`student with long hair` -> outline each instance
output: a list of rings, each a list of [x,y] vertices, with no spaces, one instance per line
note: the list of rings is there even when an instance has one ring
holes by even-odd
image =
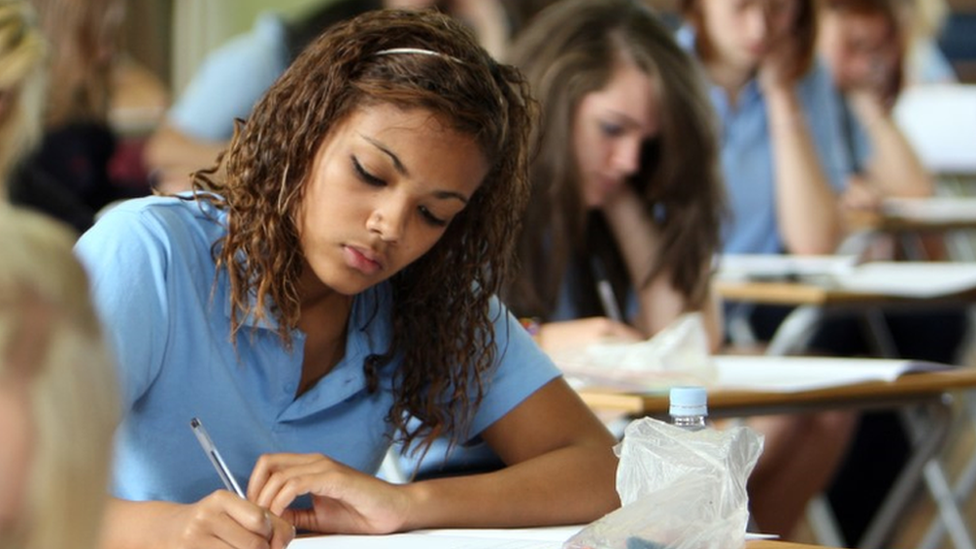
[[[549,350],[581,345],[606,336],[645,338],[658,332],[685,311],[704,311],[716,346],[722,335],[710,289],[711,264],[718,242],[724,199],[719,169],[716,125],[700,71],[692,58],[677,45],[669,31],[640,2],[617,0],[609,2],[562,1],[539,14],[512,45],[513,62],[523,69],[541,105],[538,148],[530,169],[532,195],[517,246],[520,270],[503,295],[506,302],[518,315],[542,319],[540,341]],[[607,283],[614,294],[608,301]]]
[[[113,175],[110,166],[117,152],[119,140],[109,123],[109,111],[125,6],[124,0],[32,0],[41,30],[50,46],[46,67],[51,84],[43,98],[44,112],[42,137],[11,178],[10,198],[15,204],[46,213],[71,225],[80,233],[90,227],[98,211],[116,200],[149,194],[148,184],[135,178],[131,181]]]
[[[461,23],[435,12],[380,10],[338,24],[314,41],[264,96],[233,139],[220,168],[197,173],[196,194],[135,200],[113,209],[79,240],[77,251],[91,271],[95,299],[118,347],[126,413],[118,434],[114,495],[106,537],[111,547],[182,546],[223,542],[230,546],[284,546],[297,528],[319,532],[380,533],[434,526],[509,526],[588,522],[620,505],[614,490],[614,440],[495,296],[510,268],[513,232],[528,198],[527,167],[533,106],[519,71],[493,61]],[[459,444],[480,435],[508,466],[489,474],[395,485],[373,477],[392,441],[424,446],[442,435]],[[194,416],[206,423],[233,475],[247,483],[247,500],[228,493],[195,442],[188,423]]]

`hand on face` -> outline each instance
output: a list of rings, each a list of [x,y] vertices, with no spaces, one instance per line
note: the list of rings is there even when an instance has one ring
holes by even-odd
[[[761,61],[759,69],[759,82],[763,90],[770,91],[793,85],[795,67],[797,62],[799,45],[791,34],[787,33],[780,36],[776,41],[772,43],[769,51]]]
[[[249,499],[283,517],[300,529],[324,533],[379,534],[394,532],[403,528],[410,503],[401,488],[343,465],[325,456],[313,454],[267,454],[259,459],[250,479],[247,492]],[[287,508],[297,497],[309,493],[312,498],[312,509],[296,510]]]
[[[278,516],[226,490],[218,490],[193,505],[176,505],[174,514],[162,522],[166,527],[161,539],[163,547],[186,548],[254,548],[283,549],[295,538],[295,530],[293,526]]]

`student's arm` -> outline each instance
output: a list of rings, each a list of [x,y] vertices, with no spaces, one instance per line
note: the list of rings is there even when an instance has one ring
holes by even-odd
[[[144,153],[146,162],[154,171],[154,186],[157,190],[171,193],[190,189],[190,174],[197,170],[213,166],[219,153],[227,147],[228,143],[224,141],[208,141],[194,138],[168,123],[164,123],[154,133],[148,142]]]
[[[629,279],[633,281],[637,291],[639,306],[637,324],[647,336],[654,335],[669,325],[680,315],[690,310],[686,297],[671,284],[672,273],[666,266],[645,286],[639,287],[653,269],[653,259],[657,257],[660,244],[659,232],[650,219],[632,186],[624,185],[621,191],[608,198],[603,211],[628,269]],[[719,308],[716,301],[710,295],[701,311],[713,350],[719,347],[723,338]],[[702,269],[706,271],[711,267],[703,264]]]
[[[560,377],[549,382],[482,432],[481,436],[506,463],[505,469],[486,474],[431,480],[402,485],[391,484],[346,467],[323,456],[291,454],[265,455],[258,461],[248,486],[248,498],[293,522],[297,528],[320,532],[379,533],[434,527],[513,527],[590,522],[619,506],[614,479],[617,460],[612,450],[615,439]],[[314,510],[303,511],[286,510],[295,497],[305,493],[313,494]]]
[[[777,216],[783,242],[789,252],[799,254],[828,254],[834,251],[839,241],[841,227],[837,201],[819,157],[797,90],[796,82],[790,75],[792,56],[790,44],[780,44],[763,62],[760,72],[760,83],[765,98],[774,169]],[[833,113],[816,113],[825,116]]]
[[[902,197],[920,197],[931,196],[933,189],[932,181],[908,140],[896,125],[889,110],[885,108],[877,94],[867,89],[858,89],[847,92],[847,99],[856,118],[867,134],[871,148],[866,174],[872,187],[883,196]]]
[[[244,499],[221,489],[193,505],[154,501],[140,502],[112,499],[107,505],[101,543],[102,549],[173,549],[215,547],[283,549],[295,537],[295,531],[291,524]]]

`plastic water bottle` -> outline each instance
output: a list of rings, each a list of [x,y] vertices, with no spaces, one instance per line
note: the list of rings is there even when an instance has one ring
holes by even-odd
[[[695,431],[706,428],[707,406],[707,394],[704,387],[696,386],[689,386],[685,387],[675,387],[671,388],[669,397],[670,403],[669,413],[673,424],[688,430]]]

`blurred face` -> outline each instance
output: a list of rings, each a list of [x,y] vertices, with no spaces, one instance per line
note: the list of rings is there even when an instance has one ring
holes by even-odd
[[[28,385],[22,377],[11,374],[2,374],[0,378],[0,442],[0,534],[9,531],[13,524],[18,522],[23,509],[30,454],[30,423],[28,413]]]
[[[822,19],[820,33],[818,37],[818,51],[827,63],[838,87],[845,90],[856,88],[882,86],[888,79],[900,60],[896,32],[888,20],[881,14],[846,13],[830,11]]]
[[[659,132],[659,100],[654,81],[645,73],[630,63],[622,63],[615,69],[609,82],[604,88],[584,96],[578,105],[574,121],[574,151],[578,164],[583,202],[587,208],[598,208],[626,183],[626,178],[639,171],[643,144]]]
[[[431,249],[446,231],[452,219],[462,212],[488,173],[488,163],[475,141],[442,125],[429,111],[418,109],[404,111],[390,105],[382,104],[356,110],[325,139],[316,154],[298,216],[301,243],[307,264],[307,274],[314,274],[315,283],[345,295],[353,295],[389,278]]]
[[[750,70],[756,68],[767,54],[784,38],[792,31],[799,12],[799,0],[699,0],[703,18],[703,29],[720,60],[731,64],[737,69]]]

